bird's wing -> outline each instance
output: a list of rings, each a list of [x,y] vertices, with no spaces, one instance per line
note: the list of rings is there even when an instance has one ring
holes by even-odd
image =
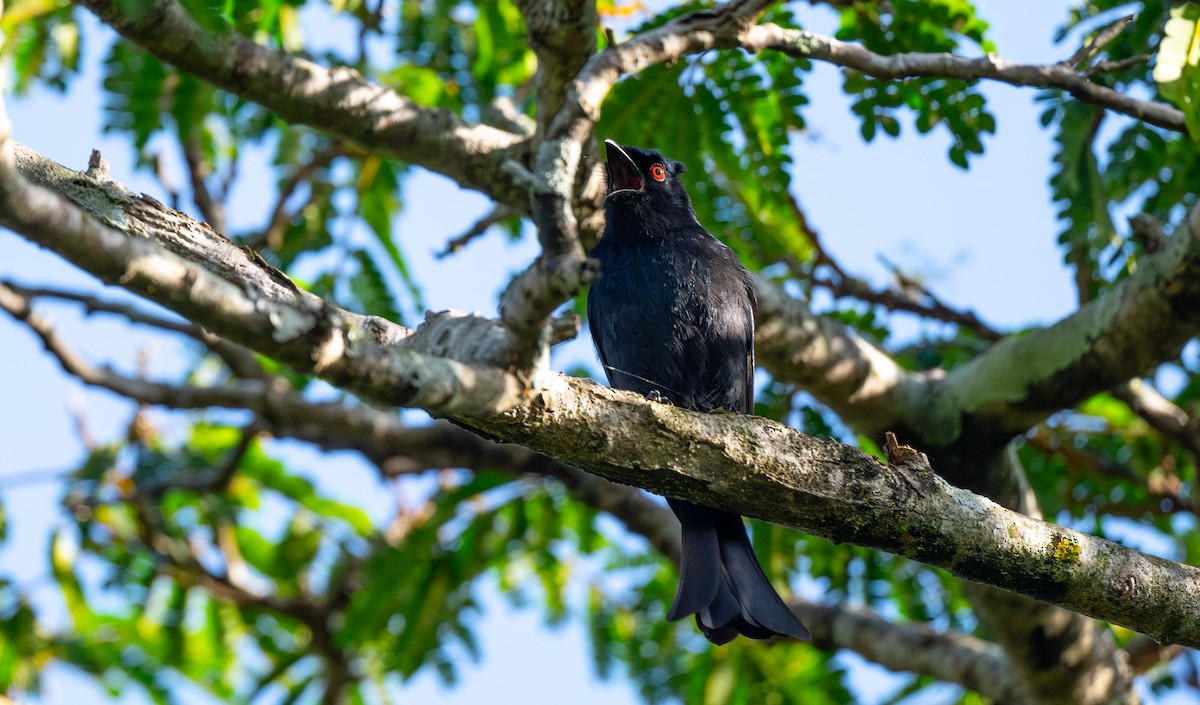
[[[746,383],[745,390],[746,396],[744,413],[753,414],[755,394],[754,386],[755,366],[755,359],[754,340],[755,328],[754,317],[757,310],[757,301],[753,286],[752,276],[748,271],[745,276],[748,299],[748,317],[746,341]]]
[[[586,308],[588,323],[592,328],[592,336],[595,349],[604,371],[605,378],[609,380],[611,387],[611,376],[609,372],[609,365],[603,343],[607,336],[595,328],[605,320],[602,309],[601,296],[595,295],[597,286],[594,284],[587,300]]]

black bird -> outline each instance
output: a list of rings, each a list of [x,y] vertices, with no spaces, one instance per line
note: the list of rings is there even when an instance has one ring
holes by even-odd
[[[666,400],[678,406],[704,412],[720,409],[752,414],[754,361],[753,341],[755,300],[749,275],[733,252],[707,232],[698,221],[680,177],[685,165],[658,153],[606,141],[608,190],[605,202],[606,225],[603,237],[589,255],[600,262],[600,274],[591,287],[587,305],[591,334],[611,386]],[[725,644],[740,634],[757,639],[784,636],[806,639],[810,634],[773,589],[756,558],[740,515],[675,499],[667,501],[682,525],[683,552],[679,585],[667,618],[673,621],[695,613],[698,627],[712,643]]]

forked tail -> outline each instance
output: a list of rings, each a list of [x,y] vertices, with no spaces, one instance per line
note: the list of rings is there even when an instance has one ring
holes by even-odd
[[[714,644],[725,644],[740,634],[757,640],[786,635],[798,639],[810,639],[809,632],[778,595],[766,577],[754,553],[740,515],[669,498],[668,503],[682,524],[682,556],[678,588],[667,618],[674,621],[695,613],[698,628]]]

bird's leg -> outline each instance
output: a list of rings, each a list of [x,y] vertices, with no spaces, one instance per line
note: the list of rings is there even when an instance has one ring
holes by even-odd
[[[667,397],[663,396],[661,392],[655,389],[650,391],[645,395],[645,399],[652,402],[660,403],[669,405],[673,405],[671,401]]]

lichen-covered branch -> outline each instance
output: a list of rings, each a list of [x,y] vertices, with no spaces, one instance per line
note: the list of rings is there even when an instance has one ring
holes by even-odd
[[[636,488],[613,483],[518,445],[492,443],[444,421],[423,427],[407,427],[396,415],[368,407],[333,402],[312,404],[282,380],[206,388],[149,382],[94,367],[67,346],[45,319],[29,309],[29,297],[0,283],[0,307],[26,323],[67,370],[87,384],[103,387],[136,401],[179,409],[222,407],[247,409],[257,414],[256,426],[277,436],[302,439],[328,450],[356,450],[372,460],[387,477],[442,467],[487,468],[511,473],[551,477],[563,483],[578,501],[615,516],[629,530],[646,538],[660,553],[677,562],[681,553],[678,522],[664,505],[652,502]],[[1022,702],[1023,694],[1011,676],[1012,668],[996,646],[966,635],[936,632],[922,625],[895,625],[863,608],[846,605],[821,605],[794,599],[792,605],[812,631],[816,645],[829,649],[847,648],[894,670],[909,671],[960,684],[1003,702]],[[192,476],[184,475],[171,486],[184,486]]]
[[[1003,443],[1059,410],[1073,407],[1090,396],[1147,373],[1162,362],[1174,358],[1185,343],[1200,331],[1200,208],[1193,208],[1179,225],[1164,250],[1141,258],[1137,272],[1052,326],[1000,341],[969,363],[956,368],[932,389],[929,397],[907,412],[913,428],[922,428],[924,443],[946,447],[967,436],[991,438]]]
[[[877,548],[946,569],[961,577],[999,587],[1147,633],[1162,641],[1200,646],[1200,569],[1168,561],[1011,511],[986,499],[945,484],[924,459],[899,461],[887,466],[849,446],[814,439],[768,420],[734,414],[698,414],[571,378],[547,378],[536,403],[516,407],[496,417],[458,420],[494,437],[520,443],[607,478],[800,529],[838,541]]]
[[[178,409],[196,409],[216,406],[245,409],[256,413],[255,429],[310,442],[326,450],[356,450],[372,461],[389,477],[447,467],[486,468],[512,474],[553,478],[562,483],[576,500],[616,517],[630,532],[643,536],[658,551],[677,563],[681,554],[678,522],[664,504],[654,502],[634,487],[613,483],[517,445],[494,443],[444,421],[421,427],[406,426],[397,415],[365,406],[334,402],[312,403],[282,379],[205,388],[140,380],[91,365],[63,341],[47,320],[30,309],[30,295],[0,282],[0,307],[29,326],[67,371],[85,383],[108,389],[135,401]],[[996,646],[963,634],[940,633],[920,624],[893,624],[866,609],[849,605],[821,605],[793,598],[791,604],[813,632],[816,645],[828,649],[847,648],[894,670],[908,671],[960,684],[1002,702],[1022,702],[1023,695],[1011,675],[1012,669]],[[174,488],[197,490],[206,485],[223,483],[237,463],[228,460],[217,475],[199,481],[188,473],[153,488],[139,488],[139,494],[150,495]],[[254,434],[245,433],[240,448],[243,453]]]
[[[117,284],[166,307],[215,334],[384,403],[424,408],[437,415],[504,408],[521,402],[525,383],[500,368],[423,353],[416,347],[409,330],[382,319],[354,314],[330,305],[299,289],[279,271],[250,255],[205,226],[144,196],[134,196],[115,184],[67,170],[7,140],[7,119],[0,120],[0,222],[109,283]]]

